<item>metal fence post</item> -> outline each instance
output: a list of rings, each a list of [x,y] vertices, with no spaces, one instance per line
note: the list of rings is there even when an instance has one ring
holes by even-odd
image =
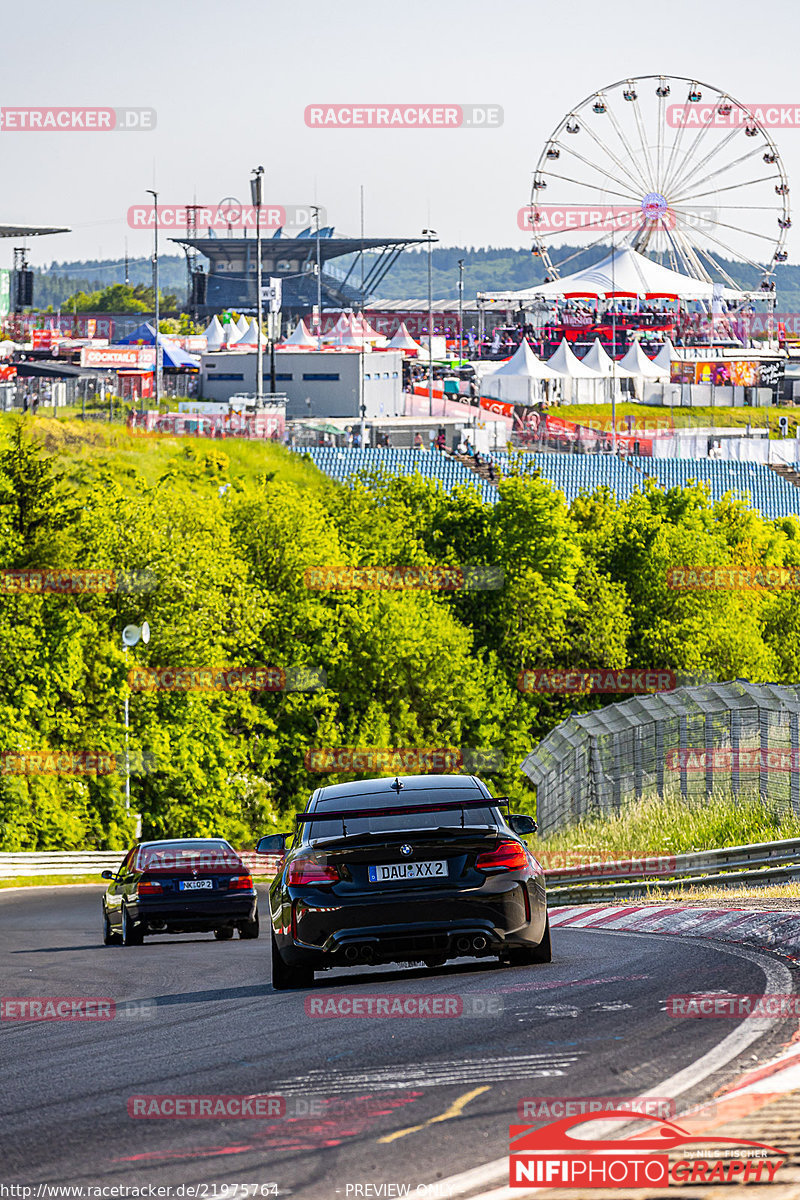
[[[768,758],[769,746],[770,714],[769,710],[759,707],[758,711],[759,723],[760,745],[759,768],[759,792],[762,799],[767,799],[769,795],[768,776]]]
[[[663,799],[664,795],[664,721],[659,719],[655,721],[655,747],[656,769],[656,787],[657,795]]]
[[[733,795],[737,796],[740,791],[740,776],[739,761],[741,730],[741,712],[734,707],[730,712],[730,732],[732,767],[731,772],[731,787]]]
[[[711,794],[714,789],[714,737],[713,714],[706,712],[704,720],[705,778],[705,790],[707,795]]]
[[[686,716],[679,716],[679,741],[680,781],[681,797],[686,798],[688,793],[687,770],[688,732],[688,720]]]

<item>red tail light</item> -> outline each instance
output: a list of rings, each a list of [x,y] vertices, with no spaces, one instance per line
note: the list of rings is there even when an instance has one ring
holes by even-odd
[[[286,877],[286,884],[291,885],[305,885],[328,886],[332,885],[340,880],[338,869],[334,866],[322,864],[307,858],[297,858],[290,863]]]
[[[140,880],[137,886],[137,891],[139,895],[149,895],[162,893],[164,889],[160,883],[157,883],[151,880]]]
[[[530,866],[526,850],[519,842],[508,840],[504,840],[493,850],[478,855],[475,866],[480,870],[525,870]]]
[[[251,875],[242,875],[244,876],[234,877],[230,880],[229,886],[229,890],[252,890],[253,886],[253,879]]]

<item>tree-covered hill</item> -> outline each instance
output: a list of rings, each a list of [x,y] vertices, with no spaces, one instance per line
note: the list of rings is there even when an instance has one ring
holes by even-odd
[[[800,678],[800,615],[797,593],[675,592],[666,585],[666,567],[675,563],[788,564],[800,569],[800,520],[767,521],[734,496],[712,506],[702,487],[663,494],[649,487],[621,505],[604,490],[567,506],[562,495],[541,479],[511,476],[501,484],[499,503],[486,506],[471,486],[450,494],[421,477],[381,478],[349,488],[330,482],[306,461],[279,446],[130,435],[117,428],[85,428],[80,422],[3,418],[0,428],[0,845],[5,849],[124,847],[134,828],[125,806],[123,772],[53,774],[58,755],[120,755],[124,747],[123,700],[129,694],[134,810],[142,812],[144,836],[221,834],[244,848],[262,832],[284,827],[315,785],[351,775],[320,774],[309,754],[323,748],[375,748],[398,751],[474,748],[498,768],[491,781],[525,809],[531,801],[518,767],[530,746],[568,713],[615,699],[549,696],[517,690],[519,671],[529,667],[653,667],[710,677],[795,682]],[[504,582],[496,590],[451,592],[406,588],[318,590],[308,585],[312,566],[393,566],[492,566]],[[61,590],[57,569],[128,573],[112,590]],[[148,619],[153,638],[126,655],[119,638],[125,625]],[[272,686],[281,671],[290,679],[312,671],[325,686],[303,691]],[[134,663],[162,685],[131,690],[128,673]],[[217,674],[230,668],[256,673],[223,689]]]

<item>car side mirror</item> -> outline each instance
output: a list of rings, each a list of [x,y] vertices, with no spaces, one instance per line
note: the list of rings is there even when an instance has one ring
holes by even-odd
[[[114,872],[110,870],[106,869],[101,872],[101,878],[109,880],[112,880],[116,877]]]
[[[525,836],[537,832],[538,826],[535,820],[529,816],[524,814],[511,814],[508,819],[508,823],[513,832],[520,836]]]
[[[260,854],[284,854],[286,849],[286,843],[291,835],[284,833],[268,835],[261,838],[257,843],[256,852]]]

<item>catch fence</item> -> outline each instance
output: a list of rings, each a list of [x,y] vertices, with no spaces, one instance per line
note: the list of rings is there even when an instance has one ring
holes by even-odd
[[[635,698],[567,719],[549,733],[524,760],[521,768],[537,789],[537,820],[542,834],[549,834],[589,817],[616,814],[630,801],[651,796],[701,799],[712,794],[760,797],[781,815],[800,815],[800,687],[737,681],[684,688]]]

